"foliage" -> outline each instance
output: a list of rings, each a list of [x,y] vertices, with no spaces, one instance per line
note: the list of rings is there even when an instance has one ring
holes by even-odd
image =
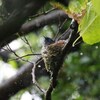
[[[99,10],[100,8],[99,3],[100,5],[100,0],[92,0],[93,7],[96,12],[100,15],[100,11]]]
[[[100,9],[99,3],[100,5],[100,0],[88,0],[90,1],[86,0],[71,0],[68,7],[66,7],[63,5],[59,3],[55,3],[53,4],[54,6],[59,8],[65,11],[69,16],[70,17],[76,19],[79,23],[79,27],[80,37],[78,38],[76,40],[74,43],[75,44],[79,38],[81,37],[84,39],[82,40],[88,44],[94,44],[100,42],[100,33],[99,35],[100,31],[100,13],[99,9]]]
[[[89,4],[88,2],[87,9],[86,13],[80,24],[79,30],[80,32],[80,34],[85,42],[89,44],[93,44],[99,42],[100,42],[100,33],[99,35],[100,31],[100,15],[95,12],[92,6],[91,1]]]

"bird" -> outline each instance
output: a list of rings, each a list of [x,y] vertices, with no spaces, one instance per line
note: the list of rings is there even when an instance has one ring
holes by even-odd
[[[46,67],[47,72],[53,73],[55,70],[57,66],[58,68],[58,62],[61,60],[60,57],[57,56],[60,55],[58,56],[62,55],[62,48],[63,48],[65,44],[65,40],[63,40],[55,41],[48,37],[44,37],[44,44],[41,50],[41,54],[45,64],[45,69]]]
[[[50,45],[51,44],[55,42],[54,40],[49,37],[45,37],[44,35],[44,46]]]

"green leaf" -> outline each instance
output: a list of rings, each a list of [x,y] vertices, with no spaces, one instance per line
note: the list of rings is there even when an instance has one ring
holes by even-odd
[[[92,0],[93,7],[96,12],[100,15],[100,0]]]
[[[86,44],[91,44],[91,45],[95,43],[100,42],[100,16],[97,15],[92,7],[92,6],[90,3],[87,9],[87,11],[84,17],[80,23],[79,28],[80,34],[82,37],[84,42],[88,43]]]
[[[87,0],[71,0],[69,4],[69,8],[68,6],[70,12],[73,13],[77,13],[77,14],[81,13],[82,10],[86,8],[86,4]]]

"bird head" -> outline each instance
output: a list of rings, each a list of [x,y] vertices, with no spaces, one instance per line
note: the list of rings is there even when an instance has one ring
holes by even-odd
[[[44,46],[47,46],[55,42],[54,40],[48,37],[44,37]]]

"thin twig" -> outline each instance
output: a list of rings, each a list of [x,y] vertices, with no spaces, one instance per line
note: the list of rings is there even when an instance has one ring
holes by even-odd
[[[33,49],[26,37],[24,34],[24,38],[26,42],[26,43],[29,47],[32,53],[33,53]]]
[[[30,56],[38,55],[38,56],[42,54],[27,54],[23,56],[19,56],[19,57],[14,59],[10,59],[10,61],[13,60],[18,60],[25,57]]]
[[[27,42],[22,38],[23,37],[19,35],[24,33],[22,32],[18,33],[17,32],[18,37],[25,43]]]
[[[24,43],[26,43],[28,45],[32,53],[33,53],[33,49],[29,42],[27,39],[25,35],[23,35],[23,38],[20,36],[20,34],[24,34],[22,31],[20,34],[18,33],[18,35],[23,40]],[[24,39],[23,38],[24,38]]]
[[[57,86],[57,79],[58,73],[60,69],[60,67],[55,74],[54,72],[51,78],[51,82],[49,87],[46,92],[45,97],[46,100],[53,100],[51,98],[51,94],[56,86]]]
[[[55,37],[56,42],[58,40],[56,40],[58,36],[60,31],[66,22],[67,21],[67,17],[63,22],[61,25],[59,22],[57,33]]]
[[[44,12],[36,14],[36,15],[30,17],[30,18],[34,18],[39,16],[42,15],[47,14],[57,9],[58,8],[53,8],[51,9],[47,11],[46,10],[44,14]]]
[[[36,81],[34,82],[36,83],[33,83],[44,95],[46,92],[43,88],[42,89]]]
[[[17,53],[13,51],[9,45],[8,43],[7,46],[6,46],[9,51],[13,53],[16,57],[20,58],[20,60],[25,61],[23,62],[28,62],[32,64],[33,64],[35,63],[28,61],[30,60],[26,60],[22,58],[21,59],[20,57]]]
[[[36,66],[44,59],[40,58],[38,61],[38,62],[35,63],[33,68],[32,71],[32,76],[33,84],[42,92],[43,92],[44,95],[46,92],[43,88],[41,88],[36,80],[35,76],[35,72]]]
[[[61,24],[60,19],[60,15],[59,18],[59,22],[57,32],[55,37],[53,38],[56,39],[57,38],[59,33]]]

